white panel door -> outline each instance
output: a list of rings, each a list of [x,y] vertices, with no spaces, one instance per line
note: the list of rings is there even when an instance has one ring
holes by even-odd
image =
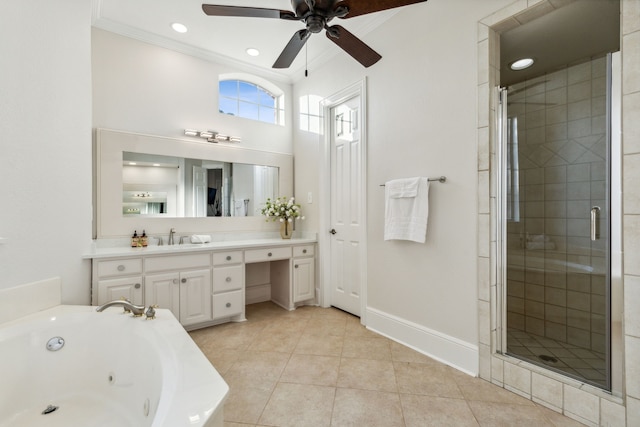
[[[196,217],[207,217],[207,197],[208,193],[207,188],[207,169],[197,166],[193,166],[193,212]]]
[[[331,291],[330,300],[332,305],[360,317],[361,311],[361,293],[363,280],[361,270],[362,252],[361,241],[364,230],[362,226],[364,214],[361,204],[362,178],[362,145],[360,129],[360,97],[357,96],[331,108],[331,203],[331,254],[330,281]]]
[[[293,268],[294,266],[293,275],[293,302],[295,303],[308,300],[314,298],[315,294],[315,258],[308,257],[310,258],[297,258],[293,260]]]
[[[126,299],[134,304],[139,305],[143,305],[142,290],[142,279],[141,275],[136,277],[131,277],[105,280],[98,281],[98,299],[97,304],[101,305],[107,302],[117,300]]]
[[[145,304],[150,305],[157,305],[159,308],[171,310],[175,317],[179,319],[180,314],[179,295],[179,273],[174,273],[154,274],[145,276]]]
[[[212,319],[212,292],[211,271],[208,269],[180,273],[180,323],[184,326],[208,321]]]

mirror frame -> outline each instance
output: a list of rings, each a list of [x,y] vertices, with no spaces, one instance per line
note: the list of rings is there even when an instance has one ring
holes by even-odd
[[[211,143],[192,140],[141,134],[100,128],[96,130],[95,170],[96,185],[95,208],[96,238],[113,238],[130,237],[134,230],[140,232],[144,229],[148,235],[166,235],[172,227],[180,235],[207,232],[226,232],[275,231],[276,229],[261,216],[247,217],[139,217],[122,215],[122,183],[123,151],[200,159],[208,159],[228,162],[274,166],[279,168],[279,196],[293,197],[293,155],[245,148],[221,143]]]

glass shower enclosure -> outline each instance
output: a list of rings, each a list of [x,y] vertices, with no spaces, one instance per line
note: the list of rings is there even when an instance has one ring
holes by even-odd
[[[609,97],[610,78],[608,57],[599,57],[509,86],[501,91],[501,183],[503,300],[506,306],[503,352],[513,356],[608,390],[611,390],[610,369],[610,162]]]

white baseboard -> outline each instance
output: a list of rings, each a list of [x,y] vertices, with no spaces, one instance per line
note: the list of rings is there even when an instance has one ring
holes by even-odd
[[[245,293],[245,304],[252,304],[269,301],[271,300],[271,283],[265,284],[247,287],[246,286]]]
[[[443,363],[455,368],[472,376],[477,376],[479,368],[479,350],[477,346],[395,316],[372,308],[367,306],[367,328]]]

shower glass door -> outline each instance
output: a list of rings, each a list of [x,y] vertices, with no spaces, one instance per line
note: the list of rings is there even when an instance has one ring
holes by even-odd
[[[605,389],[610,389],[610,245],[609,240],[610,160],[608,92],[609,84],[607,57],[601,57],[510,86],[503,97],[502,154],[503,169],[502,182],[503,214],[506,224],[503,234],[504,281],[506,285],[506,353]]]

